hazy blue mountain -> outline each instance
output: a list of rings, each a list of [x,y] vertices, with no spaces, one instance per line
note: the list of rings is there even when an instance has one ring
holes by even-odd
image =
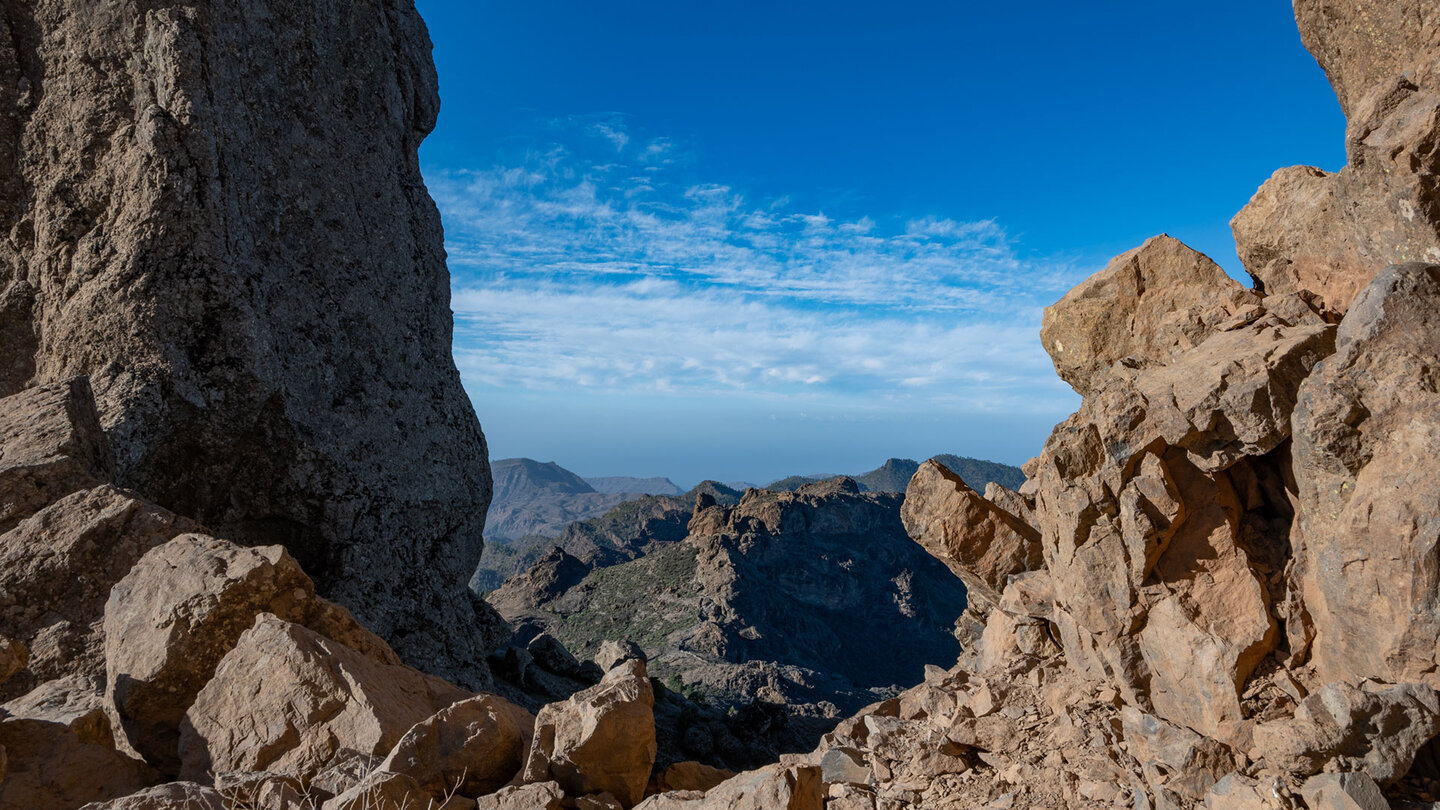
[[[989,481],[1016,490],[1025,480],[1023,472],[1017,467],[1000,463],[948,454],[931,457],[958,474],[971,487],[982,492]],[[876,469],[862,474],[847,476],[854,479],[862,491],[903,493],[910,479],[919,467],[919,462],[909,459],[891,458]],[[773,491],[793,491],[806,484],[840,477],[839,475],[814,474],[789,476],[770,483],[763,488]]]
[[[684,491],[668,478],[660,477],[641,478],[626,476],[587,477],[585,481],[598,492],[607,493],[628,493],[650,495],[680,495]]]

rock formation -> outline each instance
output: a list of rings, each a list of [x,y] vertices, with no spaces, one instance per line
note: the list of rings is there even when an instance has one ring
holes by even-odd
[[[0,395],[87,374],[114,458],[116,483],[241,542],[283,543],[321,585],[412,660],[479,684],[486,674],[465,669],[486,651],[463,585],[481,554],[481,528],[490,490],[485,442],[450,355],[452,326],[440,220],[420,177],[416,149],[434,124],[439,99],[426,29],[408,0],[372,0],[344,6],[271,2],[150,4],[39,0],[4,5],[0,20],[0,272]]]

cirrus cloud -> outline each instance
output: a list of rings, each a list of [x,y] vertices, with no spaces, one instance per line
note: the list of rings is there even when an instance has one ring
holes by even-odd
[[[556,131],[558,142],[529,150],[511,165],[427,172],[427,181],[442,212],[453,279],[457,361],[470,388],[621,393],[831,399],[918,403],[951,410],[1058,412],[1071,404],[1036,339],[1040,311],[1082,275],[1068,264],[1024,261],[1002,225],[992,220],[962,222],[936,215],[887,224],[880,211],[852,218],[795,209],[789,199],[756,200],[728,185],[683,179],[674,140],[637,138],[613,117],[600,122],[577,121]]]

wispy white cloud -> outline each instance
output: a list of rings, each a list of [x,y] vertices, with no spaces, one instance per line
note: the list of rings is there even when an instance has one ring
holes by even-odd
[[[1036,337],[1040,310],[1080,276],[1073,267],[1025,261],[997,221],[960,222],[933,215],[884,226],[871,214],[852,217],[796,209],[790,199],[755,200],[727,185],[682,179],[680,149],[673,141],[637,139],[617,120],[582,125],[611,148],[608,155],[589,154],[582,138],[528,152],[518,165],[426,174],[446,223],[457,325],[456,356],[468,384],[476,387],[758,397],[849,397],[977,410],[1053,410],[1059,386]]]

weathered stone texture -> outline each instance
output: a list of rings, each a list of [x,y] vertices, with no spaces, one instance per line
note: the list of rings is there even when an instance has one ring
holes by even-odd
[[[421,179],[416,149],[435,123],[439,97],[426,29],[409,0],[367,0],[339,5],[248,0],[233,3],[41,0],[4,4],[0,20],[0,328],[7,360],[0,368],[0,393],[88,374],[117,463],[116,483],[237,539],[284,543],[323,587],[415,662],[481,683],[486,642],[463,591],[481,551],[481,530],[491,487],[484,439],[451,357],[452,322],[440,220]]]

